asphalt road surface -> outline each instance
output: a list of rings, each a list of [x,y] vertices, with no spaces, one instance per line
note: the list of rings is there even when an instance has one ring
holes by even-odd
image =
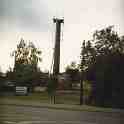
[[[124,124],[124,113],[111,113],[95,112],[77,111],[73,111],[59,110],[43,108],[33,107],[18,106],[10,105],[0,105],[0,124]]]

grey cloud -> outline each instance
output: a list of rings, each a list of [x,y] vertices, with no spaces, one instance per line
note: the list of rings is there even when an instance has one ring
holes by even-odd
[[[24,29],[34,31],[45,31],[47,30],[49,25],[48,23],[49,13],[46,6],[45,6],[43,2],[42,3],[40,2],[38,3],[39,0],[35,1],[37,0],[0,0],[0,20],[3,20],[8,21],[8,25],[14,25],[22,29]],[[1,24],[1,21],[0,22]],[[3,26],[2,27],[3,29]]]

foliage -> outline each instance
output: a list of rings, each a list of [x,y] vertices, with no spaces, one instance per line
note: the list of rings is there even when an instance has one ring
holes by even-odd
[[[94,60],[96,55],[96,52],[93,46],[92,45],[91,41],[90,40],[86,42],[84,39],[81,50],[81,54],[80,59],[81,57],[81,62],[80,67],[81,71],[85,71],[88,67]]]
[[[39,75],[40,71],[40,69],[38,67],[38,62],[42,61],[41,60],[41,56],[40,58],[41,52],[37,47],[36,49],[35,45],[31,42],[28,43],[30,44],[26,44],[26,43],[22,38],[21,40],[17,46],[17,48],[14,52],[13,50],[12,56],[14,57],[15,61],[13,72],[14,76],[14,82],[15,80],[16,84],[21,85],[29,85],[31,86],[33,81],[36,81],[36,77]]]
[[[52,94],[53,96],[57,87],[57,78],[54,76],[52,75],[51,74],[48,82],[47,89],[48,94],[52,96]]]
[[[41,51],[37,49],[33,43],[31,42],[29,42],[28,46],[22,38],[20,42],[17,46],[17,49],[14,51],[13,52],[12,56],[16,57],[15,58],[15,68],[13,69],[16,69],[16,66],[21,65],[27,65],[28,64],[36,68],[37,68],[38,61],[41,61],[41,56],[40,58],[41,52]]]
[[[123,76],[124,70],[124,64],[123,66],[124,60],[124,37],[119,37],[117,33],[117,32],[114,31],[112,26],[110,26],[106,28],[98,31],[98,29],[93,35],[93,39],[90,44],[89,46],[88,44],[89,40],[85,46],[84,42],[82,46],[81,57],[81,68],[85,73],[85,80],[93,81],[92,82],[92,97],[95,101],[96,106],[97,105],[104,106],[123,107],[124,107],[124,100],[121,99],[124,92],[124,86],[123,82],[124,80]]]
[[[0,90],[4,84],[5,80],[5,78],[1,75],[3,75],[1,71],[0,74]]]
[[[72,87],[72,83],[79,82],[80,79],[79,70],[75,62],[72,62],[71,64],[66,67],[66,72],[65,70],[66,74],[70,75],[69,76],[71,81],[70,83],[70,87]]]

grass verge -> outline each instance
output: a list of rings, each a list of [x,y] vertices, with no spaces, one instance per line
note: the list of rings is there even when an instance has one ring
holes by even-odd
[[[10,105],[23,105],[23,106],[27,106],[28,107],[28,106],[32,106],[32,107],[43,107],[43,108],[50,108],[50,109],[62,109],[62,110],[72,110],[72,111],[89,111],[89,112],[112,112],[112,108],[102,108],[102,107],[88,106],[88,105],[74,105],[78,103],[79,104],[79,101],[78,101],[79,99],[77,99],[77,97],[76,98],[74,96],[71,96],[72,98],[70,98],[70,100],[68,99],[69,96],[66,96],[66,98],[62,97],[62,99],[60,98],[57,99],[57,104],[49,104],[50,102],[48,94],[46,92],[45,93],[33,93],[33,94],[30,94],[28,96],[13,96],[13,95],[10,95],[10,96],[2,96],[2,97],[0,97],[1,100],[3,100],[5,104],[10,104]],[[13,101],[13,102],[9,103],[9,100]],[[58,103],[62,103],[62,104],[58,104]],[[63,103],[67,103],[67,104],[63,104]],[[66,101],[66,102],[65,101]],[[68,102],[67,102],[68,101]],[[75,101],[76,101],[76,102]],[[73,104],[72,103],[73,103]]]

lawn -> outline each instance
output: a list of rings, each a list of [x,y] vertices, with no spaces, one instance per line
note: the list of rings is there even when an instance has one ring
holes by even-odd
[[[0,96],[2,101],[3,98],[4,99],[18,100],[22,100],[33,101],[40,101],[48,103],[49,99],[48,93],[46,92],[42,92],[44,93],[31,93],[26,96],[20,96],[12,95],[8,95]]]
[[[31,93],[27,96],[16,96],[12,94],[13,95],[7,95],[1,96],[1,99],[5,99],[5,98],[9,99],[13,100],[12,99],[16,100],[20,100],[35,101],[39,101],[45,103],[45,102],[48,103],[50,102],[50,97],[47,92],[44,92],[40,93]],[[80,96],[76,94],[60,94],[58,95],[57,93],[56,98],[56,103],[59,104],[79,104]]]
[[[66,94],[62,95],[57,95],[56,98],[56,103],[57,103],[60,104],[58,103],[63,104],[79,104],[80,100],[80,96],[76,94]]]
[[[79,103],[79,97],[80,99],[79,95],[69,94],[64,95],[66,94],[62,95],[57,95],[56,98],[56,105],[52,105],[52,108],[57,109],[73,110],[88,111],[96,111],[107,112],[112,110],[111,108],[107,108],[97,107],[85,105],[80,106]],[[27,96],[18,96],[12,95],[4,96],[0,96],[1,101],[2,99],[5,100],[14,100],[25,101],[25,102],[27,101],[28,103],[31,102],[48,103],[50,103],[50,98],[47,92],[42,92],[44,93],[31,93]],[[74,106],[77,105],[79,106]]]

